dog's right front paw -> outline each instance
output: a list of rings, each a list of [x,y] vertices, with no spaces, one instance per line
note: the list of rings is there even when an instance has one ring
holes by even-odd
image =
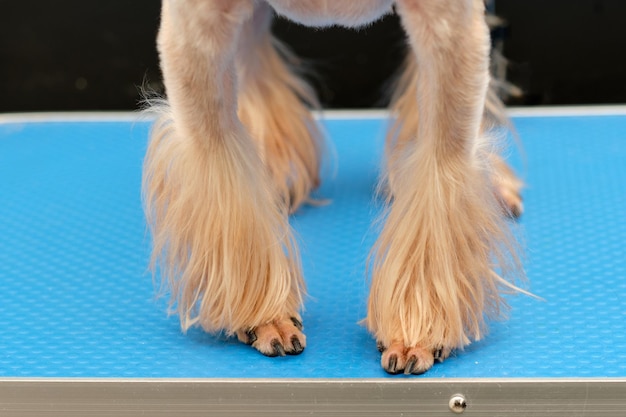
[[[237,338],[243,343],[250,345],[264,355],[271,357],[290,355],[297,355],[303,352],[306,346],[306,338],[303,332],[303,325],[299,318],[295,317],[291,317],[273,321],[267,324],[244,330],[237,331]]]

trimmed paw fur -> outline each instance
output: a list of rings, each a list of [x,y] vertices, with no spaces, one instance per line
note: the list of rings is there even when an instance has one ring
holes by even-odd
[[[306,346],[306,338],[303,332],[303,325],[299,318],[293,317],[286,319],[275,320],[267,324],[245,330],[238,331],[237,336],[240,341],[253,347],[265,356],[273,357],[289,355],[297,355],[303,352]]]
[[[407,347],[401,342],[394,342],[388,348],[379,342],[377,347],[381,353],[381,364],[384,370],[391,374],[399,374],[403,373],[407,375],[413,374],[416,375],[422,374],[429,370],[434,365],[435,361],[442,362],[450,355],[451,348],[440,348],[432,350],[423,348],[418,346],[411,347]]]

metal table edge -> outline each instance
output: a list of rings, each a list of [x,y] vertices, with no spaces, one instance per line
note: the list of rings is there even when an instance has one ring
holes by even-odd
[[[399,378],[385,379],[262,379],[114,378],[0,378],[0,414],[5,416],[44,415],[82,415],[86,416],[121,415],[198,416],[207,414],[221,416],[247,414],[274,416],[300,414],[321,415],[372,416],[414,415],[419,416],[454,415],[450,404],[463,398],[465,406],[459,414],[470,416],[626,416],[626,378]]]

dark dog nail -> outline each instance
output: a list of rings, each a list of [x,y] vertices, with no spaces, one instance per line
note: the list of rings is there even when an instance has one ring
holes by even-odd
[[[386,371],[389,373],[393,374],[397,374],[397,360],[398,360],[396,355],[392,355],[389,359],[388,367],[387,367]]]
[[[411,356],[406,365],[404,370],[404,374],[408,375],[412,374],[416,364],[417,364],[417,359],[415,356]]]
[[[436,349],[433,354],[435,360],[440,361],[440,362],[443,361],[442,354],[443,354],[443,350],[441,349]]]
[[[302,353],[304,349],[302,346],[300,341],[296,335],[291,338],[291,342],[293,347],[293,351],[289,352],[288,353],[296,355]]]
[[[246,335],[248,338],[247,344],[250,345],[252,345],[257,340],[257,336],[254,330],[255,329],[251,329],[247,331],[246,330]]]
[[[301,321],[294,317],[292,317],[290,318],[292,322],[297,329],[301,331],[303,330],[303,324]]]
[[[283,346],[279,340],[275,339],[274,339],[271,344],[271,345],[274,350],[274,354],[270,356],[286,356],[286,353]]]
[[[377,341],[377,347],[378,351],[382,353],[383,352],[387,349],[386,348],[383,343],[379,341],[378,343]]]

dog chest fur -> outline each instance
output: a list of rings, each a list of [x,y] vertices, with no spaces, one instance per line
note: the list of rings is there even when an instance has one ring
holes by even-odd
[[[365,25],[374,21],[391,11],[393,0],[315,0],[311,1],[277,0],[268,1],[276,11],[279,14],[299,23],[309,26],[316,26],[321,27],[335,25],[335,24],[348,27],[357,27]]]

